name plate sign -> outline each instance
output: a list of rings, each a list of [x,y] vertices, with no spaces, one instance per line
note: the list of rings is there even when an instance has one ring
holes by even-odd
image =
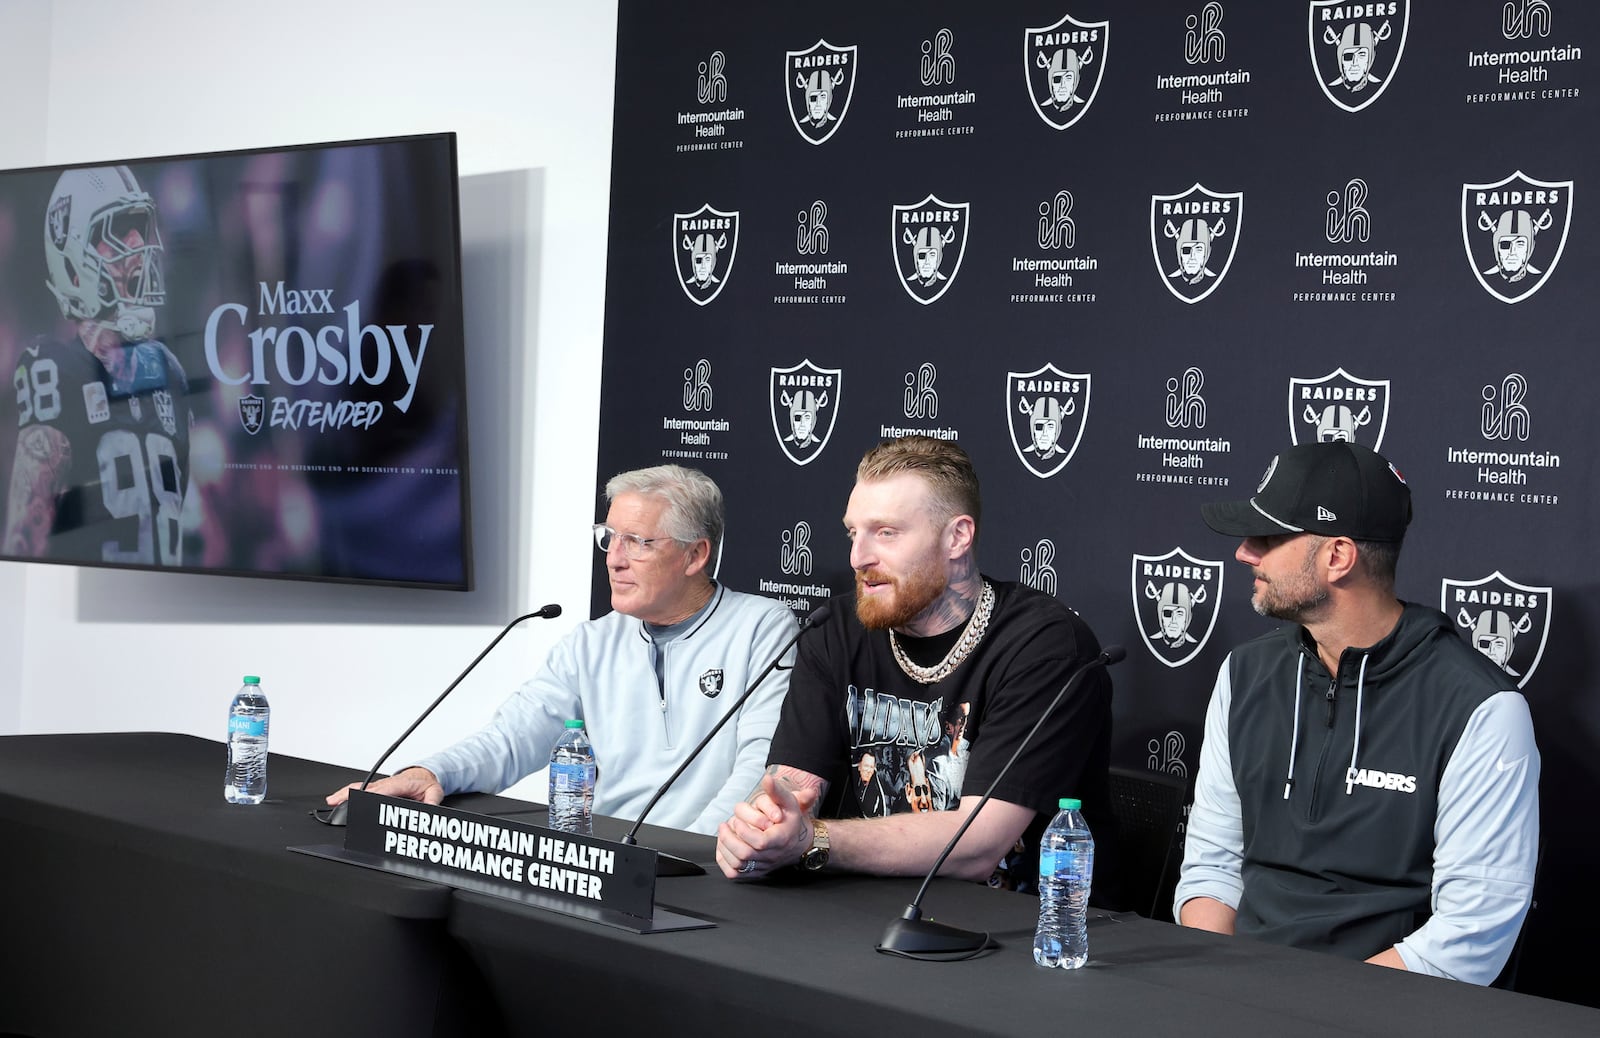
[[[344,847],[292,847],[297,851],[415,877],[615,925],[641,933],[710,925],[704,922],[654,908],[657,855],[654,850],[551,829],[510,819],[352,790]]]

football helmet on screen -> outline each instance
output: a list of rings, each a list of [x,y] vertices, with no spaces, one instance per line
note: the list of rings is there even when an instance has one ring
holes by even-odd
[[[154,200],[146,193],[126,166],[67,169],[57,181],[43,221],[48,285],[65,317],[72,319],[106,319],[129,340],[147,339],[154,330],[155,310],[166,298],[161,263],[162,249]]]

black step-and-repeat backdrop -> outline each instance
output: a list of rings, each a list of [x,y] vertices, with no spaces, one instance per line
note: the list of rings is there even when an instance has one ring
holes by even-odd
[[[1288,444],[1343,436],[1382,450],[1410,479],[1418,511],[1399,571],[1402,596],[1439,606],[1531,701],[1544,760],[1545,864],[1523,972],[1524,988],[1576,999],[1594,998],[1558,950],[1558,931],[1597,916],[1583,878],[1600,749],[1593,443],[1596,435],[1600,148],[1595,137],[1600,8],[1583,0],[1040,2],[675,6],[623,0],[620,17],[599,475],[670,460],[707,470],[728,494],[729,531],[719,574],[730,586],[780,597],[801,614],[851,585],[840,519],[861,452],[881,438],[918,432],[959,442],[975,459],[985,490],[979,559],[985,572],[1057,593],[1130,658],[1116,670],[1116,760],[1193,777],[1209,687],[1229,646],[1262,632],[1231,542],[1202,525],[1200,502],[1250,496],[1270,456]],[[598,566],[593,610],[609,607]]]

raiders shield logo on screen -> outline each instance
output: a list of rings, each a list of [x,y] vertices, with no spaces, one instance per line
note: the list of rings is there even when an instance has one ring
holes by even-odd
[[[247,433],[254,435],[260,432],[264,425],[265,411],[265,401],[260,395],[248,394],[238,399],[238,407],[241,424]]]

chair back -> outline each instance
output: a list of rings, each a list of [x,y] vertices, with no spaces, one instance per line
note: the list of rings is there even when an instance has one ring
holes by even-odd
[[[1120,878],[1120,893],[1125,906],[1148,918],[1172,921],[1171,902],[1182,858],[1180,828],[1189,793],[1185,779],[1168,773],[1113,766],[1108,771],[1110,807],[1118,828]]]

